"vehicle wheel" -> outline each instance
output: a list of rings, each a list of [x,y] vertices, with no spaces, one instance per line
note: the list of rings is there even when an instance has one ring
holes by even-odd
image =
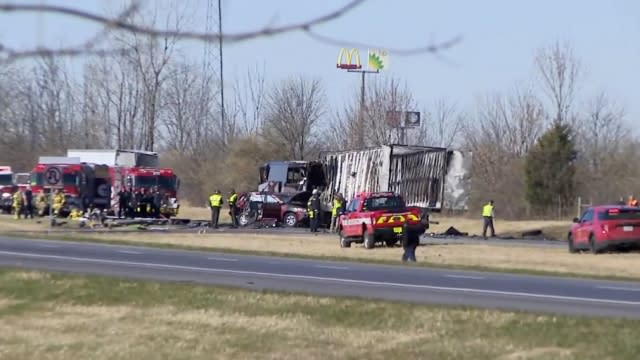
[[[369,233],[370,232],[365,231],[363,237],[364,243],[364,247],[367,249],[373,249],[375,246],[375,242],[373,234]]]
[[[395,246],[397,243],[398,242],[397,239],[389,239],[385,241],[386,246],[389,247],[395,247]]]
[[[571,232],[568,236],[567,240],[568,244],[568,249],[570,253],[576,253],[577,251],[576,247],[575,249],[573,238]]]
[[[243,227],[248,225],[250,221],[250,215],[248,214],[240,214],[238,217],[238,224]]]
[[[594,237],[592,233],[589,238],[589,246],[591,253],[596,254],[600,253],[601,251],[598,247],[597,245]]]
[[[340,247],[343,248],[349,248],[351,247],[351,243],[343,234],[341,230],[339,233],[339,237]]]
[[[288,227],[295,227],[298,225],[298,221],[296,216],[295,214],[291,212],[288,212],[284,214],[283,220],[284,224]]]

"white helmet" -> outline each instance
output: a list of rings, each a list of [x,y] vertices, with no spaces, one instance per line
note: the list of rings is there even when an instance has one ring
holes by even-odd
[[[317,189],[313,189],[312,193],[313,195],[318,194],[318,190]]]

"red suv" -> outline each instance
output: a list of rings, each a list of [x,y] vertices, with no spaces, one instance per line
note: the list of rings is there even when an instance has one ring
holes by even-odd
[[[568,244],[569,252],[574,253],[580,250],[590,250],[593,254],[598,253],[612,247],[635,247],[640,245],[640,208],[624,206],[595,206],[586,209],[580,218],[575,218],[568,234]]]

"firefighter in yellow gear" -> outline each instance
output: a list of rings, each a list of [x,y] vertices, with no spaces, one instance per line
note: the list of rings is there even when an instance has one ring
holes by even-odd
[[[238,209],[236,205],[237,199],[238,199],[238,195],[235,190],[236,189],[232,189],[229,197],[227,201],[229,206],[231,221],[232,222],[231,227],[233,228],[237,228],[238,226]]]
[[[12,201],[13,199],[12,205],[14,212],[15,219],[20,219],[20,215],[22,214],[24,202],[23,204],[23,196],[22,191],[18,190],[13,195]]]
[[[316,188],[312,191],[312,195],[309,199],[307,203],[307,213],[309,218],[310,228],[310,232],[318,232],[317,227],[318,229],[318,217],[320,210],[319,206],[320,202],[319,197],[319,192]]]
[[[83,213],[80,209],[74,206],[71,210],[68,217],[73,220],[79,219],[83,217],[84,214]]]
[[[343,201],[342,203],[342,198],[341,194],[336,194],[333,201],[332,214],[331,224],[330,227],[331,231],[335,232],[335,231],[337,227],[338,218],[340,214],[342,207]]]
[[[43,216],[45,215],[45,211],[49,203],[48,198],[48,197],[44,192],[44,190],[41,190],[36,197],[36,206],[38,213],[39,216]]]
[[[53,197],[53,201],[52,208],[54,216],[58,216],[59,213],[63,206],[64,206],[65,200],[64,194],[59,190],[58,189]]]

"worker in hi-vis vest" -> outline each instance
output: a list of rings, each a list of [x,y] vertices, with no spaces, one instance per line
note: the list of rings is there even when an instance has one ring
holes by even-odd
[[[209,204],[211,211],[211,223],[210,228],[218,228],[218,223],[219,219],[220,211],[223,201],[221,193],[218,189],[209,197]]]
[[[482,210],[483,222],[483,237],[486,241],[487,237],[486,235],[488,227],[491,231],[491,237],[495,237],[495,233],[493,221],[494,215],[494,201],[490,200],[487,204],[484,205]]]

